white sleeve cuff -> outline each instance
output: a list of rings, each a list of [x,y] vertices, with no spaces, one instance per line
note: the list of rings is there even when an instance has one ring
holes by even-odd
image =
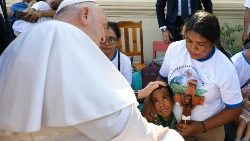
[[[160,29],[166,29],[167,27],[168,26],[163,26],[158,29],[162,30]]]

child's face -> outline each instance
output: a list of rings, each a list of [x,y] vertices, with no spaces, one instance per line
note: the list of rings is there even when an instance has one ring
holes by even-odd
[[[151,98],[155,109],[157,114],[164,118],[169,118],[172,112],[173,106],[173,99],[170,95],[165,88],[161,88],[163,89],[156,90],[153,94],[152,92]]]

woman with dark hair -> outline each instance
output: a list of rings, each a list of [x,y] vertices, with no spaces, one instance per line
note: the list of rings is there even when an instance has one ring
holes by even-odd
[[[115,66],[122,74],[126,79],[129,83],[131,86],[132,82],[132,68],[130,59],[124,54],[120,52],[119,51],[117,48],[118,40],[120,39],[121,35],[120,30],[116,22],[108,22],[108,28],[106,32],[106,42],[101,44],[100,47],[100,48],[104,53],[110,60]]]
[[[229,59],[225,54],[225,50],[220,45],[220,28],[218,20],[214,15],[203,11],[199,11],[190,18],[184,26],[183,31],[184,40],[178,41],[171,44],[166,52],[163,64],[161,67],[159,74],[159,78],[168,82],[175,96],[175,105],[173,111],[178,122],[177,129],[187,140],[194,139],[198,141],[223,141],[225,134],[223,125],[231,121],[239,116],[242,110],[242,99],[239,81],[235,68]],[[185,96],[190,96],[194,94],[189,102],[191,111],[189,116],[184,115],[183,100],[185,100]],[[189,81],[194,81],[194,84],[190,84]],[[189,121],[187,122],[180,122],[182,121]]]

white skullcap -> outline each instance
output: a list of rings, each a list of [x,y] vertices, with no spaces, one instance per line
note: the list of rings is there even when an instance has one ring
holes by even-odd
[[[62,9],[65,7],[67,7],[67,6],[76,4],[86,2],[95,2],[96,4],[96,0],[63,0],[59,6],[56,12],[57,13]]]

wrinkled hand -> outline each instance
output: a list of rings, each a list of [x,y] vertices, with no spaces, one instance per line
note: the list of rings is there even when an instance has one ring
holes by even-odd
[[[142,113],[142,115],[148,120],[146,121],[152,122],[157,124],[158,120],[157,119],[157,115],[155,111],[154,107],[149,96],[145,98],[144,103],[144,107]]]
[[[178,123],[176,126],[177,131],[183,136],[190,136],[194,134],[201,133],[203,133],[204,129],[204,128],[201,122],[195,121],[191,121],[190,124]]]
[[[164,42],[168,44],[172,41],[169,39],[173,39],[173,37],[171,33],[167,30],[163,32],[162,31],[162,36],[164,41],[166,41]]]
[[[153,81],[155,82],[150,82],[145,88],[140,91],[139,91],[138,95],[138,99],[141,99],[146,97],[151,94],[153,90],[154,90],[160,86],[166,86],[167,84],[165,82],[161,81]]]

